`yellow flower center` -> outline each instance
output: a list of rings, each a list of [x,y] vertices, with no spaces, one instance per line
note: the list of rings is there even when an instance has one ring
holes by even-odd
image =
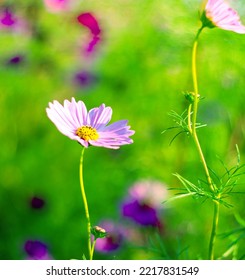
[[[99,134],[97,133],[96,129],[90,126],[86,125],[81,127],[76,130],[76,135],[80,137],[82,139],[86,141],[93,140],[97,140],[99,138]]]

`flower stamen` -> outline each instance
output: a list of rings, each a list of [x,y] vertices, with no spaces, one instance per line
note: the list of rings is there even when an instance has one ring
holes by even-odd
[[[97,140],[99,138],[99,134],[97,133],[96,129],[90,126],[86,125],[86,126],[79,127],[76,131],[76,135],[80,137],[82,139],[86,141],[93,140]]]

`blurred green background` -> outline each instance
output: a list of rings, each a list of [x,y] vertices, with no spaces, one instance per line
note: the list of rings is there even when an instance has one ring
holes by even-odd
[[[31,31],[10,32],[0,29],[0,233],[0,259],[22,259],[26,257],[23,246],[26,240],[41,240],[47,244],[54,259],[80,259],[86,248],[86,227],[79,183],[79,162],[81,147],[60,133],[46,116],[45,108],[53,99],[61,102],[74,96],[78,100],[83,100],[89,109],[104,103],[113,108],[113,120],[128,119],[132,129],[136,131],[133,137],[134,144],[123,147],[117,151],[101,148],[91,147],[85,151],[85,184],[93,224],[98,224],[103,218],[122,223],[119,206],[129,187],[137,180],[152,179],[162,181],[169,187],[179,187],[180,183],[172,174],[177,172],[195,183],[199,178],[204,179],[204,174],[192,141],[185,135],[181,135],[169,146],[175,132],[160,133],[174,124],[168,114],[172,109],[181,114],[188,105],[181,92],[192,89],[191,68],[191,49],[195,34],[200,24],[198,17],[201,1],[195,0],[134,0],[81,1],[69,12],[49,13],[41,1],[1,1],[2,5],[9,4],[13,11],[27,21]],[[220,174],[225,172],[217,156],[230,166],[235,163],[236,157],[235,143],[239,146],[242,162],[245,162],[245,113],[244,109],[245,85],[245,36],[216,28],[205,29],[201,37],[198,52],[198,72],[200,93],[204,98],[200,104],[198,120],[209,125],[198,132],[208,164]],[[171,258],[189,259],[206,258],[213,210],[211,202],[201,203],[191,197],[166,204],[162,217],[165,229],[161,239]],[[129,240],[121,249],[111,254],[95,253],[95,259],[157,259],[165,257],[150,251],[151,244],[146,243],[144,248],[140,248]],[[81,51],[87,43],[89,30],[77,23],[76,18],[82,12],[91,12],[97,18],[102,30],[101,41],[92,54],[85,56]],[[223,233],[241,227],[233,215],[235,211],[245,219],[244,196],[236,194],[231,201],[235,207],[228,209],[222,206],[219,233]],[[77,71],[87,71],[96,77],[88,86],[76,86],[72,78]],[[218,238],[215,253],[219,256],[225,252],[235,237],[223,239]],[[42,209],[33,209],[29,202],[33,196],[43,197],[45,204]],[[23,55],[23,62],[13,65],[7,64],[8,59],[16,55]],[[245,24],[245,7],[241,1],[237,1],[236,6]],[[245,238],[239,241],[237,256],[241,256],[245,249]],[[240,179],[238,189],[244,190],[244,178]]]

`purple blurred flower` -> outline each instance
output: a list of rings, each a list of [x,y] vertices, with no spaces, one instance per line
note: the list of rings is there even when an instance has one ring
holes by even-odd
[[[27,258],[30,260],[46,260],[51,259],[50,255],[49,254],[47,246],[43,242],[36,240],[28,240],[24,245],[24,249],[28,256]]]
[[[17,65],[21,63],[22,61],[23,63],[24,57],[20,55],[15,55],[17,56],[14,56],[9,59],[8,58],[7,64],[10,65]]]
[[[87,87],[94,83],[96,81],[96,77],[92,74],[90,72],[84,71],[81,71],[77,72],[74,76],[74,82],[77,86],[82,87]]]
[[[132,200],[132,201],[125,201],[122,207],[122,212],[123,216],[131,219],[135,222],[143,226],[150,226],[157,227],[161,224],[160,223],[156,209],[155,209],[148,205],[143,203],[143,204],[136,200]]]
[[[64,107],[57,101],[52,102],[54,103],[49,103],[49,108],[46,109],[47,114],[50,119],[55,125],[60,132],[70,138],[70,139],[78,141],[82,146],[87,147],[90,145],[114,149],[118,149],[122,145],[130,144],[134,142],[129,136],[133,135],[134,131],[130,130],[130,126],[127,125],[128,121],[126,120],[122,120],[109,125],[107,125],[111,119],[112,115],[112,111],[111,107],[107,107],[103,104],[99,107],[91,109],[88,113],[85,104],[81,101],[76,102],[74,98],[72,98],[71,102],[67,100],[64,101]]]
[[[107,234],[107,236],[103,238],[98,238],[96,241],[95,249],[100,252],[108,253],[116,250],[119,249],[123,242],[125,233],[123,229],[123,228],[118,225],[117,225],[111,221],[103,221],[100,225],[102,228],[106,230]]]
[[[45,203],[45,202],[42,198],[35,196],[33,198],[32,196],[31,203],[31,207],[35,209],[40,209],[44,207]]]
[[[238,33],[245,34],[245,26],[241,24],[240,18],[237,12],[230,7],[224,0],[208,0],[205,7],[204,11],[201,17],[202,23],[203,21],[203,26],[214,27],[216,26],[220,28],[225,30],[229,30]]]
[[[91,36],[90,40],[86,47],[86,52],[89,53],[93,52],[95,47],[101,40],[100,36],[101,34],[101,30],[97,20],[91,13],[87,12],[88,13],[83,13],[78,16],[77,19],[80,24],[86,27],[90,30]]]
[[[44,3],[46,7],[49,12],[56,13],[69,10],[71,6],[71,3],[75,1],[73,0],[44,0]]]
[[[129,190],[129,195],[122,204],[121,212],[123,216],[132,220],[138,224],[144,226],[151,226],[160,228],[162,227],[159,215],[160,211],[162,207],[162,202],[166,197],[167,193],[165,185],[157,181],[141,180],[143,181],[136,182]]]

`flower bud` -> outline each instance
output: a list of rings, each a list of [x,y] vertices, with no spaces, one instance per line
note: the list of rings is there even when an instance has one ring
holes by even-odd
[[[103,238],[107,236],[107,234],[106,230],[98,226],[94,226],[93,228],[92,226],[91,233],[94,237],[96,241],[97,238]]]
[[[194,102],[194,93],[192,92],[185,92],[183,93],[187,101],[191,104]]]

